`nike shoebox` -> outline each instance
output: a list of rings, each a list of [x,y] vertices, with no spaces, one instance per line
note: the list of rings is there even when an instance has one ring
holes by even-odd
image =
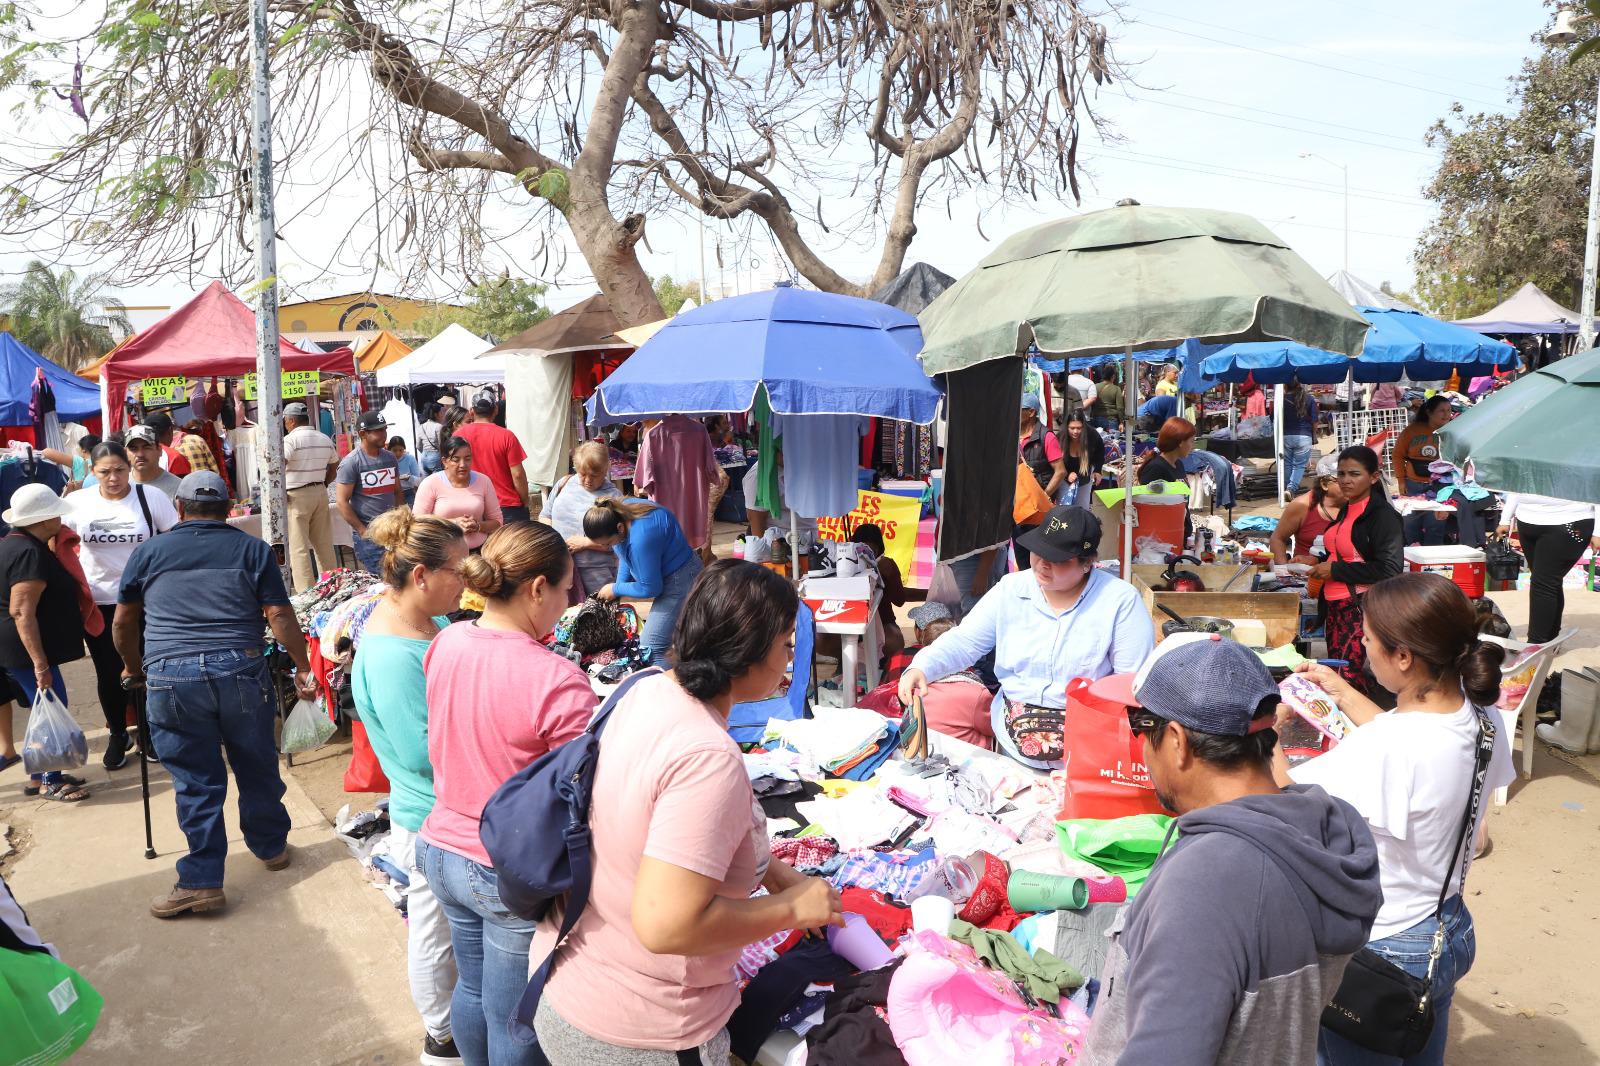
[[[866,600],[871,596],[870,577],[864,574],[852,577],[843,577],[807,578],[803,585],[803,598],[812,599]]]

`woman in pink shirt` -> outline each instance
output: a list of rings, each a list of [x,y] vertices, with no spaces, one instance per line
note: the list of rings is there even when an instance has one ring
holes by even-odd
[[[505,1024],[528,981],[528,949],[535,923],[517,918],[499,901],[496,874],[478,836],[484,803],[507,778],[586,729],[596,703],[588,678],[573,664],[542,645],[566,606],[573,561],[564,541],[551,526],[518,522],[490,534],[479,555],[468,555],[460,569],[465,586],[486,598],[480,620],[453,624],[436,636],[424,660],[428,714],[428,749],[436,802],[421,826],[415,857],[449,921],[458,975],[451,1003],[451,1028],[466,1066],[529,1066],[540,1061],[537,1048],[514,1043]]]
[[[724,559],[706,569],[687,598],[676,628],[674,671],[639,681],[616,707],[601,738],[590,819],[594,867],[590,902],[560,950],[534,1020],[540,1046],[552,1066],[625,1063],[631,1066],[672,1066],[687,1061],[722,1066],[730,1060],[726,1023],[740,1000],[733,967],[743,947],[781,931],[843,924],[840,897],[825,880],[805,877],[770,856],[763,813],[754,799],[738,748],[726,731],[731,705],[766,698],[777,689],[791,658],[797,599],[787,580],[756,564]],[[559,913],[540,927],[535,957],[553,948]],[[770,894],[751,897],[759,885]]]
[[[493,483],[487,477],[472,470],[473,455],[470,443],[458,436],[445,442],[441,450],[443,469],[425,478],[416,491],[414,512],[423,515],[434,515],[453,522],[462,529],[469,549],[478,549],[483,545],[488,535],[502,526],[503,516]]]

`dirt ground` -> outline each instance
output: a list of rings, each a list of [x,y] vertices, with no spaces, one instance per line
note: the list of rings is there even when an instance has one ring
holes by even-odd
[[[0,870],[44,935],[105,994],[107,1005],[97,1034],[74,1061],[113,1064],[376,1064],[414,1061],[422,1031],[405,988],[403,925],[332,834],[328,819],[347,801],[359,810],[377,797],[348,795],[341,790],[349,744],[338,742],[300,759],[287,775],[297,864],[284,874],[268,874],[243,851],[230,810],[229,910],[222,915],[165,924],[149,917],[143,907],[172,883],[171,861],[181,850],[169,783],[159,770],[151,779],[158,861],[144,860],[137,770],[107,775],[97,760],[106,738],[94,700],[92,672],[86,661],[68,669],[71,704],[90,738],[93,799],[78,808],[21,799],[19,769],[0,775],[0,824],[9,825],[12,854],[0,858]],[[1489,812],[1494,849],[1474,865],[1467,892],[1477,928],[1477,962],[1455,996],[1448,1062],[1455,1066],[1499,1066],[1522,1062],[1551,1066],[1585,1066],[1600,1062],[1600,1013],[1593,1010],[1600,979],[1600,911],[1592,885],[1600,871],[1600,757],[1571,758],[1538,744],[1533,779],[1512,785],[1509,804]],[[1600,665],[1600,593],[1569,592],[1565,623],[1581,631],[1556,665]],[[1526,621],[1526,594],[1504,593],[1495,597],[1515,627]]]

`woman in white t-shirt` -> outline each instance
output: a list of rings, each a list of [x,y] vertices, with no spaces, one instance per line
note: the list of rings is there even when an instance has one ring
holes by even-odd
[[[1407,1066],[1439,1066],[1443,1063],[1452,990],[1475,960],[1473,919],[1459,893],[1473,855],[1472,842],[1493,791],[1514,779],[1509,740],[1493,714],[1493,749],[1473,825],[1466,826],[1480,725],[1474,706],[1490,708],[1498,698],[1504,649],[1479,639],[1475,609],[1454,582],[1436,574],[1406,573],[1377,582],[1365,594],[1363,621],[1368,664],[1378,682],[1397,696],[1395,710],[1385,713],[1329,667],[1306,663],[1301,672],[1325,690],[1358,728],[1331,751],[1287,771],[1284,781],[1315,784],[1355,807],[1367,821],[1377,845],[1384,901],[1372,928],[1368,946],[1414,976],[1427,976],[1431,943],[1441,920],[1447,933],[1431,986],[1436,1022],[1429,1042],[1422,1052],[1403,1060],[1369,1051],[1323,1028],[1319,1041],[1318,1066],[1403,1063]],[[1439,919],[1434,916],[1448,874],[1447,898]]]
[[[110,735],[102,763],[110,771],[124,766],[130,745],[127,729],[128,694],[121,686],[123,662],[113,643],[112,622],[123,572],[134,550],[152,536],[175,526],[180,519],[170,498],[156,487],[131,483],[131,463],[125,449],[119,444],[103,441],[90,453],[90,468],[96,483],[65,496],[70,509],[62,523],[80,537],[79,560],[96,604],[105,622],[101,633],[85,637],[96,672],[98,695]]]

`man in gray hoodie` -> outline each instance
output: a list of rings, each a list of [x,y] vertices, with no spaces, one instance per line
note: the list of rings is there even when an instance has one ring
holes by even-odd
[[[1113,928],[1100,1001],[1082,1061],[1090,1066],[1291,1066],[1315,1063],[1321,1012],[1336,991],[1349,957],[1364,945],[1382,899],[1375,844],[1363,819],[1351,806],[1313,786],[1277,787],[1271,768],[1278,689],[1256,655],[1240,644],[1205,634],[1175,635],[1162,643],[1137,674],[1103,679],[1094,690],[1124,701],[1144,747],[1149,772],[1162,804],[1177,813],[1178,841],[1162,854],[1144,887]]]

